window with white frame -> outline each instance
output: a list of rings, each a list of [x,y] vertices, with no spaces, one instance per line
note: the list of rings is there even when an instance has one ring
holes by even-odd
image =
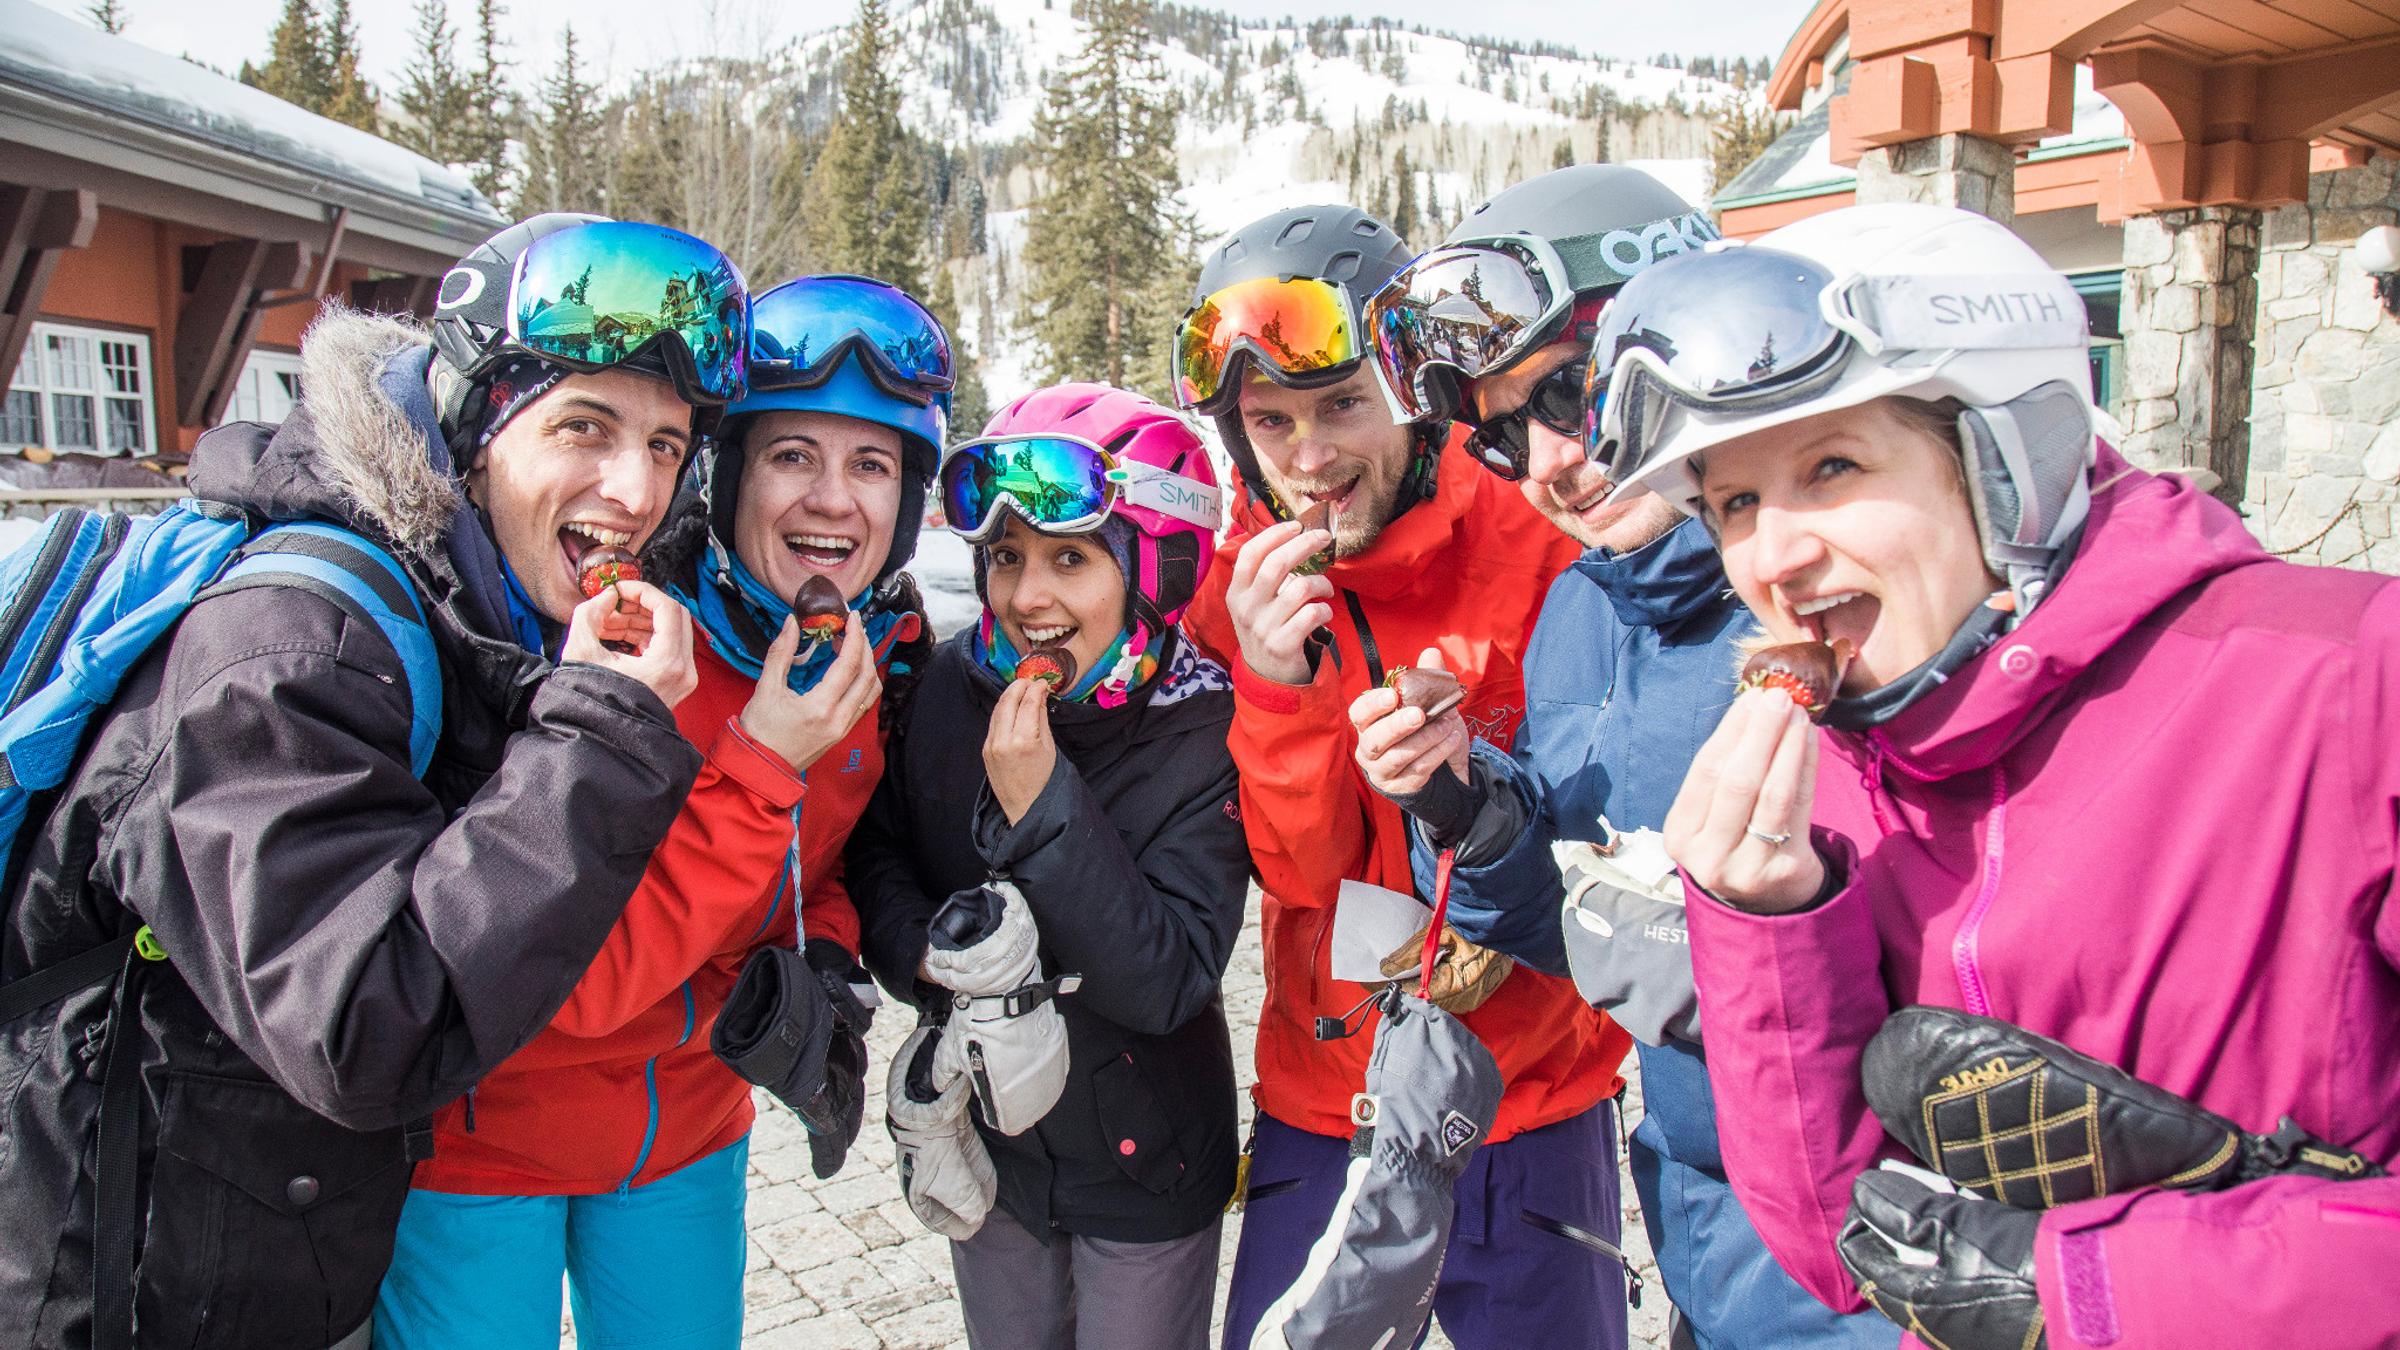
[[[254,350],[249,356],[237,380],[224,417],[225,422],[249,421],[280,423],[287,417],[300,397],[300,358],[296,354]]]
[[[154,449],[149,340],[146,335],[37,322],[11,380],[0,414],[0,452],[39,446],[60,453],[145,454]]]

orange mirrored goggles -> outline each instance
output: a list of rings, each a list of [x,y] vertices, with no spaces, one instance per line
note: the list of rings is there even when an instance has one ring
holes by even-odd
[[[1247,353],[1282,377],[1315,383],[1362,359],[1365,351],[1356,303],[1345,289],[1320,279],[1259,277],[1214,291],[1186,313],[1176,333],[1172,373],[1178,402],[1188,410],[1219,413],[1239,384],[1231,372],[1236,355]]]

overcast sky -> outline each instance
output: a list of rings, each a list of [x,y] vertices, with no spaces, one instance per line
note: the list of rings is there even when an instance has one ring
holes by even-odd
[[[1643,58],[1662,52],[1775,57],[1811,7],[1809,0],[1482,0],[1467,6],[1452,0],[1385,0],[1373,6],[1341,0],[1216,0],[1215,6],[1252,19],[1376,14],[1438,30],[1562,43],[1592,54]],[[741,0],[511,0],[506,26],[527,81],[551,63],[563,25],[573,20],[582,52],[614,80],[658,60],[776,42],[846,20],[848,4]],[[231,73],[245,60],[262,60],[283,0],[118,0],[131,17],[126,36],[168,53],[190,55]],[[414,0],[352,0],[360,24],[367,76],[390,92],[408,60]],[[454,27],[473,24],[474,0],[449,0]],[[38,0],[52,9],[81,14],[84,0]]]

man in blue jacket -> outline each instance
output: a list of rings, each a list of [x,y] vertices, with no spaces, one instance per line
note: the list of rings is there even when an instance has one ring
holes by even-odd
[[[1741,642],[1757,626],[1730,590],[1705,527],[1649,497],[1609,506],[1610,483],[1584,458],[1578,438],[1545,418],[1556,391],[1572,381],[1578,394],[1591,336],[1587,324],[1572,321],[1553,340],[1481,372],[1445,371],[1459,419],[1477,425],[1478,457],[1588,551],[1549,588],[1526,657],[1527,712],[1511,753],[1471,737],[1455,711],[1429,722],[1383,689],[1364,694],[1351,708],[1365,777],[1414,816],[1413,854],[1421,890],[1432,893],[1435,845],[1455,848],[1448,920],[1461,936],[1551,973],[1568,972],[1561,874],[1550,847],[1555,840],[1601,842],[1603,816],[1614,830],[1660,829],[1690,763],[1732,699]],[[1680,1318],[1675,1343],[1705,1347],[1891,1347],[1897,1329],[1874,1316],[1838,1317],[1806,1293],[1777,1266],[1739,1206],[1724,1173],[1701,1044],[1667,1034],[1655,1045],[1636,1039],[1647,1111],[1628,1148],[1649,1236]],[[1665,191],[1633,170],[1580,165],[1507,189],[1471,216],[1452,243],[1526,233],[1568,251],[1611,193]],[[1642,989],[1644,1003],[1690,1003],[1688,956],[1676,990]],[[1576,318],[1604,303],[1614,285],[1577,295]]]

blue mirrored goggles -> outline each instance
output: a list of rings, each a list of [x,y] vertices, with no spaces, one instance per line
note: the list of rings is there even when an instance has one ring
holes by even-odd
[[[738,269],[714,245],[667,227],[633,222],[596,222],[546,235],[525,248],[512,275],[506,335],[514,346],[584,374],[638,360],[655,350],[682,398],[695,406],[721,405],[743,396],[750,336],[748,291]]]
[[[941,324],[926,308],[903,290],[872,278],[844,275],[799,277],[753,299],[749,387],[754,392],[813,387],[829,379],[845,357],[855,352],[870,378],[887,393],[922,406],[944,400],[955,384],[950,341]]]

